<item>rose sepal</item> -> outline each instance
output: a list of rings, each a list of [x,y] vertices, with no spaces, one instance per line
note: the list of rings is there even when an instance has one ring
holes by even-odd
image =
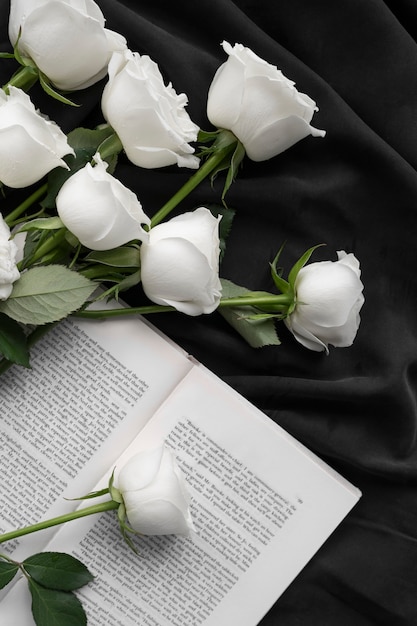
[[[325,245],[326,244],[317,244],[317,245],[310,247],[296,262],[292,267],[288,275],[288,282],[291,289],[294,289],[295,282],[299,272],[306,264],[309,260],[313,253],[316,249]]]
[[[204,159],[216,154],[218,158],[218,163],[212,171],[210,175],[211,182],[213,183],[218,174],[222,171],[227,171],[225,182],[221,197],[223,204],[226,194],[235,180],[240,166],[245,156],[245,150],[243,145],[231,131],[224,129],[218,129],[215,131],[204,131],[200,130],[198,136],[198,141],[204,144],[212,142],[210,146],[200,146],[199,156]]]
[[[8,94],[8,87],[11,85],[18,87],[27,92],[35,84],[39,81],[40,84],[45,93],[64,104],[78,107],[79,105],[75,103],[56,90],[49,79],[37,66],[31,58],[23,56],[18,49],[18,45],[21,33],[20,29],[19,34],[13,53],[6,53],[0,54],[0,58],[14,58],[21,67],[14,73],[9,81],[3,88]]]
[[[21,55],[18,49],[18,45],[21,34],[21,30],[20,28],[18,37],[12,53],[3,53],[0,58],[14,58],[21,67],[14,73],[8,83],[2,87],[6,93],[9,93],[8,89],[10,85],[18,87],[27,92],[39,79],[39,73],[38,69],[34,63],[30,58]]]

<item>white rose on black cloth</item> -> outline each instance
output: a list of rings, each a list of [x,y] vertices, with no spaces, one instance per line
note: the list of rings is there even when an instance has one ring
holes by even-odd
[[[0,89],[0,180],[4,185],[14,188],[23,188],[37,182],[53,169],[57,167],[69,168],[62,157],[69,154],[74,154],[73,149],[69,146],[66,136],[55,122],[48,119],[36,110],[29,96],[21,89],[10,86],[8,95]]]
[[[209,90],[207,108],[207,114],[211,123],[218,128],[230,130],[244,146],[247,156],[254,161],[262,161],[274,157],[309,135],[322,138],[326,132],[310,125],[314,113],[317,109],[316,103],[307,95],[299,92],[295,87],[295,83],[285,77],[281,71],[258,56],[251,49],[239,44],[232,46],[227,42],[223,42],[223,48],[230,58],[217,70]]]
[[[103,91],[102,102],[102,111],[106,120],[117,134],[130,161],[138,166],[149,169],[174,165],[195,169],[199,168],[199,160],[194,154],[194,149],[189,143],[196,141],[199,129],[191,120],[185,108],[188,102],[186,94],[177,94],[171,84],[165,85],[157,64],[148,56],[127,50],[122,53],[114,53],[109,64],[109,80]]]
[[[360,310],[364,302],[363,285],[360,279],[360,267],[359,262],[354,254],[338,251],[338,261],[323,261],[310,264],[302,268],[297,275],[294,286],[296,302],[295,309],[284,321],[286,325],[300,343],[313,351],[328,351],[328,344],[338,347],[346,347],[351,345],[355,339],[360,322]]]
[[[36,2],[32,0],[11,0],[9,23],[9,37],[13,47],[18,40],[18,48],[21,54],[32,59],[41,72],[45,74],[56,87],[65,91],[79,90],[88,87],[102,79],[107,74],[107,67],[113,51],[126,49],[126,40],[122,35],[105,28],[105,20],[100,8],[93,0],[44,0]]]
[[[95,166],[88,163],[64,182],[56,198],[57,212],[63,223],[79,240],[83,245],[93,250],[107,250],[115,248],[135,239],[143,240],[149,236],[144,229],[143,224],[149,225],[150,219],[145,215],[140,202],[135,194],[118,180],[106,171],[108,164],[100,158],[100,154],[94,156]]]
[[[148,239],[141,245],[141,278],[144,291],[148,298],[157,304],[172,306],[179,311],[192,316],[210,313],[217,308],[221,295],[221,285],[219,277],[219,255],[220,251],[219,234],[219,218],[215,218],[207,208],[201,207],[194,211],[182,214],[173,218],[167,222],[161,223],[150,229]]]

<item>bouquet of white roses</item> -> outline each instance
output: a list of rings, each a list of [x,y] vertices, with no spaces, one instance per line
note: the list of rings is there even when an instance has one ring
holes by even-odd
[[[316,246],[308,248],[284,278],[278,266],[281,250],[269,264],[276,292],[252,291],[220,278],[220,264],[234,212],[227,207],[225,197],[245,156],[257,162],[272,158],[307,136],[322,137],[326,134],[310,125],[317,105],[277,69],[241,44],[222,43],[227,59],[216,72],[208,92],[207,117],[214,128],[204,132],[188,117],[186,94],[177,94],[172,84],[165,84],[157,64],[148,56],[129,50],[123,36],[105,28],[104,16],[94,1],[46,0],[29,2],[11,0],[9,34],[14,51],[0,56],[17,60],[17,70],[0,92],[0,181],[5,197],[9,188],[31,188],[28,198],[0,219],[0,373],[13,363],[30,367],[30,347],[50,326],[70,315],[91,317],[176,311],[193,316],[218,312],[254,347],[279,343],[274,322],[282,320],[300,343],[311,350],[328,352],[328,345],[347,346],[353,342],[359,326],[359,313],[364,300],[358,260],[350,253],[338,251],[338,260],[307,264]],[[195,170],[187,182],[151,217],[138,197],[117,178],[118,155],[122,152],[139,168],[160,168],[176,166]],[[63,106],[71,106],[74,92],[105,80],[101,103],[102,123],[94,128],[76,128],[67,135],[36,108],[27,93],[36,81]],[[201,181],[224,172],[225,180],[218,206],[199,206],[193,211],[170,215]],[[150,302],[144,307],[89,308],[92,302],[105,298],[117,300],[120,293],[140,285]],[[129,486],[117,491],[110,484],[111,503],[106,508],[117,508],[124,531],[124,513],[130,502]],[[129,520],[140,518],[144,511],[130,508]],[[185,505],[180,516],[184,527],[190,525]],[[20,565],[6,563],[11,580]],[[165,532],[178,532],[167,524],[164,519],[159,527]],[[0,538],[0,542],[17,535],[12,533]]]
[[[218,309],[253,346],[279,343],[273,321],[282,319],[300,342],[314,350],[328,350],[328,345],[349,346],[356,335],[363,298],[357,259],[342,252],[339,261],[302,269],[313,249],[308,250],[284,280],[276,270],[276,258],[271,267],[278,293],[252,292],[219,278],[219,261],[233,213],[226,208],[204,207],[166,220],[170,213],[204,178],[226,171],[222,202],[244,156],[260,161],[273,157],[308,135],[325,136],[310,124],[316,104],[277,69],[240,44],[222,43],[228,58],[215,74],[208,94],[207,117],[216,129],[205,133],[192,122],[186,110],[187,97],[165,84],[156,62],[127,48],[124,37],[106,29],[103,15],[93,1],[86,8],[64,1],[38,3],[11,2],[9,33],[15,52],[2,56],[13,56],[21,66],[0,93],[0,182],[6,187],[22,188],[39,183],[39,188],[21,205],[2,219],[0,267],[2,332],[0,338],[4,369],[11,362],[29,366],[29,347],[45,326],[73,314],[94,316],[123,314],[121,308],[104,312],[88,310],[98,284],[105,284],[105,297],[118,298],[119,293],[140,283],[152,304],[137,311],[147,313],[177,310],[189,315],[208,314]],[[102,97],[103,124],[93,129],[74,129],[67,137],[56,124],[37,111],[26,92],[37,79],[54,98],[70,103],[65,93],[89,86],[107,75]],[[161,168],[174,164],[196,170],[189,180],[151,219],[135,194],[117,179],[117,156],[122,150],[138,168]],[[196,154],[195,142],[200,142],[200,151]],[[315,283],[319,271],[319,289]]]

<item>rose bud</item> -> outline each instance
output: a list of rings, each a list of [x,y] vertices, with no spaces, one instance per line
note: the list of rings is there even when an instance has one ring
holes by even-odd
[[[318,262],[307,265],[300,270],[295,281],[294,287],[296,302],[295,309],[284,321],[286,325],[300,343],[311,350],[328,352],[328,344],[338,347],[350,346],[354,341],[360,322],[359,312],[364,302],[363,285],[360,279],[360,273],[359,262],[353,254],[347,254],[343,251],[339,251],[337,262],[326,261]]]
[[[132,457],[120,471],[118,478],[118,487],[123,499],[129,524],[132,529],[141,534],[148,535],[163,535],[170,534],[187,535],[194,529],[189,508],[189,499],[185,479],[170,449],[163,445],[155,449],[141,452]]]

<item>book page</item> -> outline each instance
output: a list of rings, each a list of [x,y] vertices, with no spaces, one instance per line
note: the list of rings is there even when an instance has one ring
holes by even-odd
[[[268,418],[201,366],[197,365],[186,377],[122,456],[115,468],[120,467],[138,450],[156,445],[163,439],[173,450],[189,484],[196,535],[189,538],[172,536],[135,538],[139,554],[135,555],[121,539],[114,511],[76,521],[61,528],[47,548],[52,550],[70,551],[90,568],[97,579],[78,593],[87,611],[89,626],[165,626],[255,626],[357,501],[360,492],[320,461]],[[0,609],[0,617],[16,618],[19,605],[19,625],[31,626],[33,622],[21,599],[28,593],[23,586],[14,589]]]
[[[88,493],[137,434],[149,418],[192,366],[184,352],[136,316],[129,319],[85,320],[65,320],[47,333],[32,349],[32,370],[14,366],[0,378],[0,458],[2,469],[0,480],[0,496],[2,504],[0,533],[72,510],[80,503],[64,499],[80,497]],[[1,546],[10,553],[21,544],[14,557],[40,549],[48,538],[49,530],[22,541]]]

